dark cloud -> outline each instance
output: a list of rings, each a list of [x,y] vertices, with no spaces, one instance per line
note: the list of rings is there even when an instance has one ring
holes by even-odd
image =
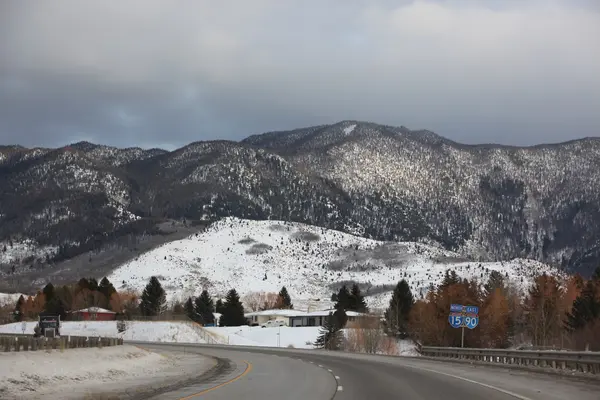
[[[600,135],[600,15],[596,2],[582,1],[344,1],[164,1],[142,0],[123,2],[38,1],[24,2],[14,0],[0,4],[0,142],[54,146],[83,139],[112,145],[174,148],[193,141],[218,138],[240,139],[250,134],[354,119],[429,129],[452,139],[471,143],[490,142],[529,144]]]

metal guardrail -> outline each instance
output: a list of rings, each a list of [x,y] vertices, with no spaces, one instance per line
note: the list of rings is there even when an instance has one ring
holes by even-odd
[[[429,357],[453,359],[458,360],[469,360],[507,366],[524,366],[555,369],[560,370],[574,370],[587,373],[596,374],[600,374],[600,352],[553,351],[490,349],[464,348],[433,347],[429,346],[417,346],[421,355]]]
[[[123,338],[113,338],[93,336],[66,336],[47,338],[49,337],[33,337],[33,335],[19,334],[0,334],[0,350],[6,352],[17,351],[32,351],[60,349],[62,352],[66,349],[98,347],[98,348],[123,345]]]

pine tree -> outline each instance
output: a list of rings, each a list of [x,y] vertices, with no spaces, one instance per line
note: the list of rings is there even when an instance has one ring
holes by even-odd
[[[44,311],[50,314],[59,315],[63,318],[66,316],[66,311],[52,283],[49,283],[43,288],[42,293],[44,294],[45,302],[45,306]]]
[[[494,269],[490,274],[488,280],[484,286],[484,297],[489,297],[494,293],[496,289],[500,289],[504,292],[506,291],[506,287],[505,282],[503,275],[499,272]]]
[[[110,309],[110,300],[113,294],[117,292],[113,285],[108,279],[109,278],[105,277],[100,281],[98,288],[98,291],[102,294],[105,300],[105,307]]]
[[[215,304],[215,311],[216,313],[223,314],[224,309],[224,305],[222,300],[218,298]]]
[[[345,310],[349,310],[359,312],[367,312],[367,306],[363,296],[358,285],[359,284],[354,284],[351,290],[349,300],[349,307]]]
[[[186,316],[192,320],[193,321],[197,321],[197,317],[196,317],[194,305],[193,301],[191,297],[188,297],[188,298],[184,305],[184,309]]]
[[[293,309],[293,305],[291,302],[291,298],[285,286],[283,286],[280,291],[278,295],[279,299],[280,308],[285,309]]]
[[[593,280],[589,280],[585,285],[582,291],[573,303],[572,310],[571,312],[567,314],[566,327],[569,331],[574,331],[582,329],[600,318],[600,286]]]
[[[140,309],[143,316],[156,316],[164,312],[166,305],[166,294],[160,282],[156,276],[152,276],[143,291],[141,296]]]
[[[350,305],[351,307],[350,293],[346,285],[343,285],[339,290],[337,296],[337,302],[335,306],[336,309],[339,305],[340,306],[345,310],[349,309]]]
[[[387,330],[390,335],[398,336],[404,338],[408,336],[408,332],[409,314],[415,302],[414,297],[407,281],[404,279],[398,282],[394,290],[387,309],[384,314],[386,323]]]
[[[598,267],[597,267],[592,275],[591,279],[592,281],[596,281],[600,282],[600,266]]]
[[[338,304],[335,309],[335,311],[333,315],[337,328],[338,326],[341,330],[345,327],[348,320],[347,314],[346,313],[344,309],[341,305],[342,304]]]
[[[339,350],[341,347],[343,338],[341,329],[332,313],[329,313],[324,322],[324,324],[319,331],[319,335],[316,340],[314,344],[315,347],[330,350]]]
[[[221,326],[239,326],[244,325],[247,323],[246,319],[244,315],[244,309],[239,296],[235,289],[231,289],[228,293],[226,297],[225,301],[223,305],[223,312],[220,321]]]
[[[25,298],[22,294],[18,299],[16,303],[14,311],[15,321],[20,323],[23,319],[23,310],[25,302]]]
[[[214,306],[213,301],[207,290],[203,290],[200,296],[195,299],[195,308],[194,306],[195,313],[203,325],[214,324]]]
[[[454,270],[450,271],[448,268],[445,272],[444,278],[440,286],[441,288],[445,288],[460,283],[460,279],[459,278]]]

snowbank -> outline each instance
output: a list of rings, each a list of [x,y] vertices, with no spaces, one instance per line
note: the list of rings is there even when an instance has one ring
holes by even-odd
[[[269,327],[267,328],[244,326],[238,327],[208,327],[206,330],[218,337],[224,339],[220,341],[225,344],[251,346],[278,347],[288,347],[313,349],[312,342],[313,344],[319,333],[319,327]]]
[[[150,384],[156,385],[162,380],[173,382],[174,377],[189,374],[191,358],[182,355],[166,356],[144,350],[134,346],[125,345],[113,347],[81,349],[72,349],[62,352],[58,351],[46,352],[45,351],[0,353],[0,398],[6,400],[32,398],[58,398],[65,399],[84,398],[90,394],[122,392],[129,387],[141,388]],[[193,360],[195,375],[200,370],[204,371],[214,365],[213,360],[196,356]]]
[[[205,343],[200,334],[198,327],[191,323],[179,322],[127,321],[125,332],[119,333],[117,329],[116,321],[67,321],[61,323],[61,335],[88,336],[121,337],[125,340],[131,340],[157,342],[174,342]],[[11,323],[13,324],[0,325],[0,333],[23,333],[22,327],[22,323]],[[25,333],[32,333],[37,322],[27,322]]]
[[[291,347],[299,349],[314,349],[313,344],[316,340],[319,334],[320,327],[269,327],[267,328],[244,326],[238,327],[209,327],[205,329],[215,336],[220,343],[232,345],[267,347],[279,347],[284,348]],[[398,340],[397,345],[398,352],[397,355],[406,356],[418,356],[414,343],[409,340]],[[344,328],[344,333],[348,330]]]

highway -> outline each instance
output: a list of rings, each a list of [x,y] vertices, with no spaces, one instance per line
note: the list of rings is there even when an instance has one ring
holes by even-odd
[[[164,399],[183,400],[201,399],[228,400],[233,399],[256,400],[270,399],[293,400],[368,400],[372,399],[445,400],[483,399],[488,400],[569,400],[600,400],[600,383],[497,367],[433,361],[409,357],[386,357],[347,353],[250,347],[143,343],[139,342],[129,342],[157,352],[180,352],[193,353],[216,358],[219,364],[211,373],[184,387],[155,395],[152,400]]]

